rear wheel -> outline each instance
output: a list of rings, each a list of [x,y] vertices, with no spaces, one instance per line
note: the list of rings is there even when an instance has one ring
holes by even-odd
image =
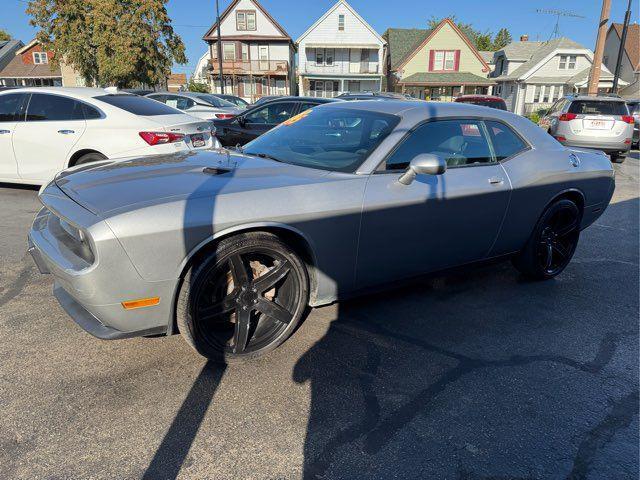
[[[618,154],[611,154],[610,157],[612,162],[615,163],[620,164],[624,162],[626,158],[625,156]]]
[[[561,199],[554,203],[544,212],[525,247],[513,260],[513,264],[521,273],[533,279],[542,280],[553,278],[562,272],[570,262],[578,243],[580,232],[581,211],[573,201],[566,199]]]
[[[88,153],[83,155],[76,160],[73,166],[95,162],[107,159],[107,157],[97,152]]]
[[[224,362],[242,361],[260,356],[276,348],[290,336],[303,317],[308,301],[308,282],[306,269],[303,263],[291,249],[274,235],[256,232],[243,234],[224,240],[217,245],[215,250],[187,272],[177,303],[177,326],[187,342],[204,356],[215,361]]]

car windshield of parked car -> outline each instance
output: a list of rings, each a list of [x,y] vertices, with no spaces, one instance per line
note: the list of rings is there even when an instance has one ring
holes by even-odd
[[[94,99],[108,104],[124,110],[135,115],[148,116],[171,115],[182,113],[162,103],[149,98],[128,94],[111,94],[94,97]]]
[[[235,108],[236,106],[232,103],[228,101],[214,96],[209,94],[198,94],[195,95],[198,99],[218,108]]]
[[[586,100],[577,100],[572,102],[569,108],[568,113],[595,115],[628,115],[628,111],[625,103],[620,101],[608,101]]]
[[[397,116],[375,112],[344,108],[335,109],[313,108],[305,111],[287,120],[274,129],[246,145],[243,152],[250,155],[262,156],[286,163],[319,169],[342,172],[354,172],[368,156],[389,134],[401,120]]]

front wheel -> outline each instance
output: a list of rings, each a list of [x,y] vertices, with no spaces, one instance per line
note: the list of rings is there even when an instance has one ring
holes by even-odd
[[[580,225],[581,213],[579,208],[573,201],[566,199],[561,199],[549,206],[538,222],[530,238],[522,251],[513,258],[513,263],[516,268],[527,277],[538,280],[544,280],[552,278],[561,273],[569,263],[576,249],[580,234]]]
[[[306,268],[296,253],[274,235],[259,232],[238,235],[222,241],[216,246],[215,250],[189,269],[180,292],[176,309],[178,327],[187,342],[203,356],[222,363],[245,360],[260,356],[276,348],[290,336],[301,320],[308,304],[308,280]]]

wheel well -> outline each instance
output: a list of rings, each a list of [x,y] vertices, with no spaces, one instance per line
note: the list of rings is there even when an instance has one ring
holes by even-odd
[[[68,166],[68,167],[72,167],[75,166],[77,161],[83,156],[90,153],[97,153],[101,155],[104,155],[99,152],[100,151],[89,149],[84,149],[76,152],[72,155],[69,161]]]
[[[584,209],[585,203],[583,194],[578,191],[572,190],[563,193],[556,197],[551,203],[552,203],[560,199],[567,199],[573,201],[577,206],[582,215]]]
[[[309,284],[310,301],[314,300],[317,290],[317,285],[316,264],[312,249],[304,237],[297,233],[284,227],[270,226],[249,228],[233,232],[212,240],[204,245],[191,256],[180,275],[180,281],[175,296],[173,312],[173,322],[172,333],[178,333],[176,318],[176,308],[175,301],[177,301],[179,291],[182,286],[182,282],[187,272],[192,265],[196,264],[207,255],[215,250],[217,244],[221,241],[236,235],[252,232],[260,232],[269,233],[276,236],[293,250],[303,261],[307,269],[310,285]]]

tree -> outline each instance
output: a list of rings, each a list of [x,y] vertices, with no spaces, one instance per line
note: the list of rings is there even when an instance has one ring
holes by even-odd
[[[0,41],[6,41],[11,39],[11,35],[6,31],[2,29],[0,29]]]
[[[480,51],[489,51],[493,50],[493,44],[490,33],[477,33],[475,39],[475,47]]]
[[[188,91],[192,92],[205,93],[210,93],[210,89],[208,84],[194,81],[192,78],[188,83]]]
[[[174,62],[186,65],[185,47],[180,37],[174,33],[165,5],[168,0],[29,0],[27,12],[32,17],[30,23],[39,28],[38,39],[45,49],[54,52],[53,65],[59,65],[62,60],[80,73],[89,84],[110,85],[125,88],[141,84],[156,85],[165,82]]]
[[[513,41],[510,33],[506,28],[501,28],[496,35],[493,41],[493,45],[492,50],[496,51],[501,49]]]

